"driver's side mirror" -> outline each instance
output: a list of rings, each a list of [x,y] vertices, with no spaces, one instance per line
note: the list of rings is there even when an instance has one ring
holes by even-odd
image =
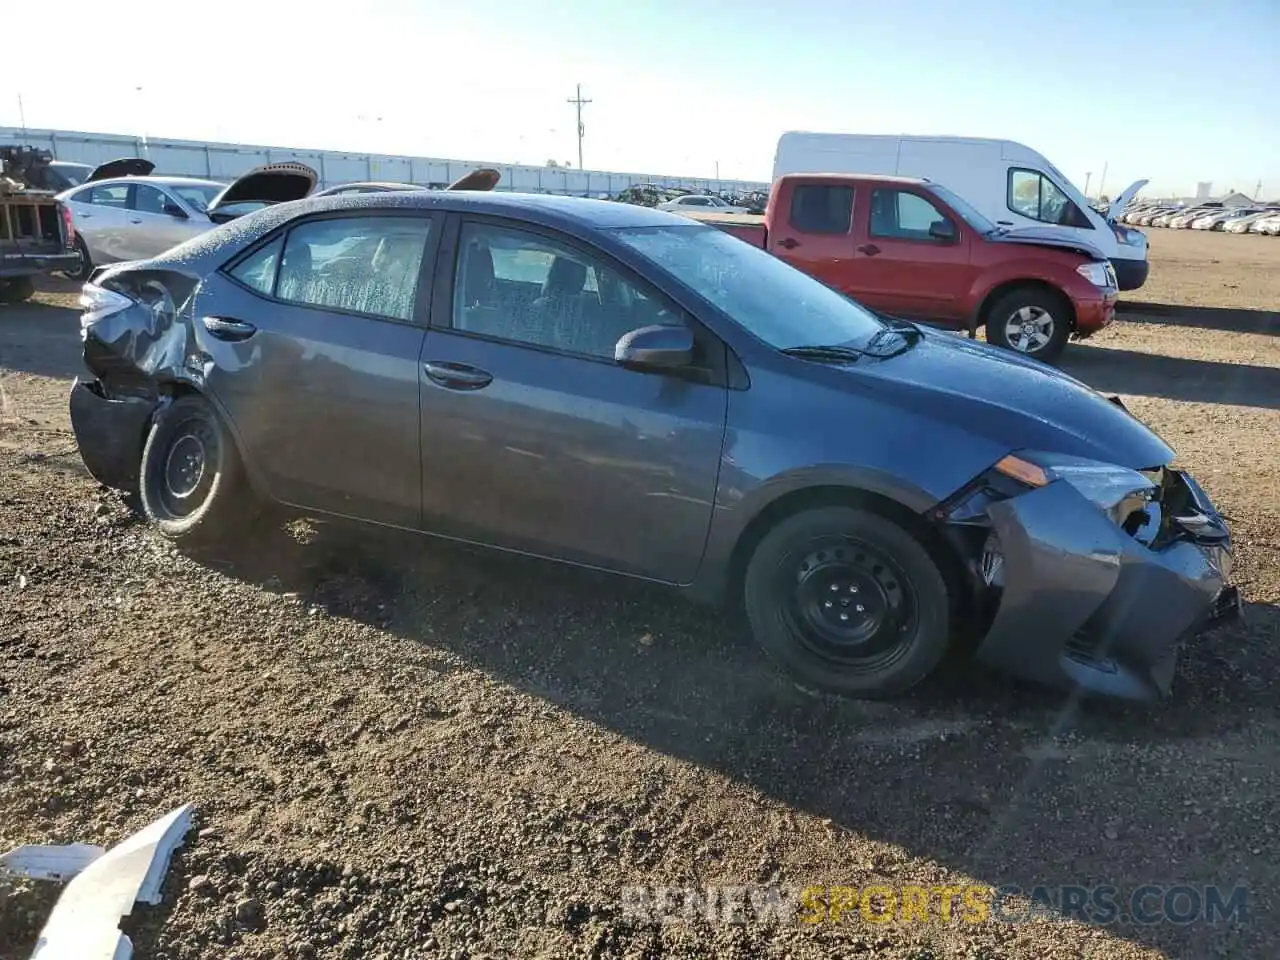
[[[692,332],[686,326],[666,325],[653,325],[631,331],[620,338],[615,347],[615,361],[628,368],[643,370],[669,370],[691,366],[693,362],[695,345]]]
[[[954,224],[949,220],[938,220],[931,223],[928,233],[931,238],[938,241],[948,243],[954,242],[956,238],[956,230]]]
[[[186,212],[179,206],[173,203],[166,203],[163,209],[164,213],[177,219],[185,220],[189,218]]]

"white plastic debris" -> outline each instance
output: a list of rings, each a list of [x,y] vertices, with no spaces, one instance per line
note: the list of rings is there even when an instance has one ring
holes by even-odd
[[[130,960],[134,951],[129,937],[120,930],[121,919],[131,913],[136,903],[158,904],[161,899],[161,885],[173,854],[191,827],[192,806],[187,804],[172,811],[108,850],[84,844],[61,846],[22,846],[0,856],[0,869],[37,879],[59,880],[71,878],[40,933],[31,960]]]

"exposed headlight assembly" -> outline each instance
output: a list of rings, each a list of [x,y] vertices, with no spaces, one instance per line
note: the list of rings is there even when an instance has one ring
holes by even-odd
[[[1042,487],[1059,480],[1068,484],[1084,497],[1109,514],[1116,523],[1122,525],[1156,497],[1158,486],[1143,473],[1119,465],[1039,451],[1021,451],[1016,455],[1006,456],[995,465],[996,470],[1031,487]]]

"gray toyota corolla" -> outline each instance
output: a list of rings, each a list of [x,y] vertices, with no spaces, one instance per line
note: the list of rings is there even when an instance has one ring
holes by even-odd
[[[756,640],[803,685],[864,697],[896,695],[931,672],[951,644],[975,638],[978,658],[1026,678],[1101,694],[1144,699],[1168,692],[1179,642],[1238,610],[1227,526],[1194,479],[1170,466],[1172,450],[1119,404],[1060,372],[1006,352],[874,314],[755,247],[675,215],[614,203],[545,196],[443,191],[317,198],[274,206],[204,234],[154,259],[99,269],[83,292],[84,359],[93,377],[74,386],[70,411],[84,463],[103,484],[137,492],[148,519],[173,539],[232,536],[267,501],[659,581],[743,606]]]

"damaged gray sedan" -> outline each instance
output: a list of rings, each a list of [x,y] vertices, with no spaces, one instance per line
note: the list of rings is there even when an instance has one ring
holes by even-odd
[[[137,492],[146,515],[168,538],[234,537],[265,501],[662,582],[743,608],[756,640],[803,685],[866,698],[899,695],[933,671],[951,645],[977,638],[976,657],[1027,679],[1100,694],[1143,699],[1169,692],[1178,644],[1238,610],[1227,526],[1194,479],[1171,467],[1171,448],[1121,406],[1062,373],[1020,356],[874,314],[762,251],[680,216],[623,204],[466,190],[316,198],[269,207],[151,259],[98,270],[83,291],[84,360],[93,377],[74,385],[70,412],[84,463],[103,484]]]

